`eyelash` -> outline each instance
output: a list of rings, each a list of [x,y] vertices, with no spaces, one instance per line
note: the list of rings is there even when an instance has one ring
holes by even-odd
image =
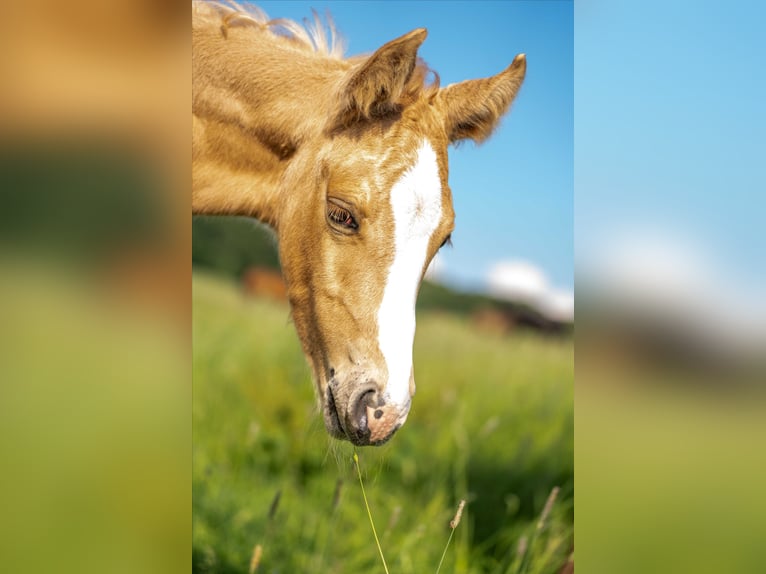
[[[349,229],[358,229],[358,225],[356,221],[349,210],[334,204],[329,204],[327,215],[332,221],[340,225]],[[442,243],[439,248],[440,249],[446,246],[452,246],[451,234],[449,234]]]
[[[334,204],[329,204],[327,214],[329,219],[339,225],[346,228],[355,230],[358,229],[358,225],[356,221],[349,210]]]

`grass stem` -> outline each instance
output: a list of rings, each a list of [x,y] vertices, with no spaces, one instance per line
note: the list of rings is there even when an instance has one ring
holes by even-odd
[[[558,486],[554,486],[547,499],[535,529],[530,537],[528,545],[525,549],[525,553],[522,557],[516,574],[526,574],[531,562],[531,550],[547,524],[547,520],[560,490]]]
[[[376,543],[386,574],[389,574],[387,566],[375,527],[366,495],[360,469],[358,456],[355,448],[353,458],[359,479],[365,505]]]
[[[440,560],[436,571],[436,574],[438,574],[440,570],[453,536],[454,534],[454,529],[451,529],[451,531]]]
[[[449,537],[436,570],[436,574],[439,573],[456,528],[460,522],[462,514],[462,512],[466,502],[465,500],[461,500],[458,506],[457,511],[453,519],[450,523],[450,527],[451,529]]]

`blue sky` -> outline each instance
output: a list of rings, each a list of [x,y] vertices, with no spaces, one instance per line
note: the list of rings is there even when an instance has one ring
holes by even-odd
[[[440,76],[442,85],[497,74],[510,64],[516,53],[527,53],[528,69],[525,82],[512,110],[492,139],[478,147],[471,142],[450,150],[450,180],[457,217],[452,249],[443,250],[444,276],[458,286],[479,288],[492,265],[503,260],[525,260],[540,268],[555,288],[573,289],[573,152],[573,7],[571,2],[327,2],[318,0],[306,2],[257,2],[272,18],[284,17],[300,21],[311,14],[312,7],[322,14],[328,9],[347,44],[346,55],[372,52],[386,42],[420,26],[428,29],[429,35],[419,53]]]
[[[576,43],[575,84],[577,111],[575,118],[576,208],[575,213],[578,263],[597,259],[619,230],[634,230],[635,240],[641,240],[643,231],[685,237],[706,259],[713,275],[730,276],[737,283],[763,282],[766,274],[766,245],[766,79],[764,26],[766,3],[751,1],[634,1],[591,0],[575,4]]]

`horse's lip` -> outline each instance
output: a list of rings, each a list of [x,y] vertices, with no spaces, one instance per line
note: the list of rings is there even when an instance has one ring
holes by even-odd
[[[401,428],[401,424],[397,424],[388,436],[378,441],[373,442],[371,441],[366,444],[374,446],[380,446],[386,443],[395,435],[397,430]]]
[[[332,427],[327,429],[331,436],[338,438],[346,438],[347,435],[340,419],[332,390],[330,386],[327,387],[327,397],[325,407],[325,411],[327,414]]]

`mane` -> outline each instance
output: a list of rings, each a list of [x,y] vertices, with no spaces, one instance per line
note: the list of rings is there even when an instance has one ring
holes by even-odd
[[[233,1],[219,2],[193,1],[193,7],[196,17],[205,22],[219,25],[222,35],[226,37],[230,28],[238,26],[251,26],[268,32],[277,37],[287,39],[299,48],[339,60],[344,59],[345,43],[338,33],[330,14],[325,13],[326,27],[316,11],[312,9],[313,23],[306,18],[302,24],[286,19],[270,19],[262,9],[252,4],[243,5]]]
[[[361,66],[369,58],[369,54],[344,58],[345,45],[329,13],[325,14],[326,26],[316,11],[312,9],[313,23],[306,18],[302,24],[286,19],[270,19],[262,9],[249,3],[244,6],[231,0],[225,2],[198,0],[193,2],[194,21],[219,28],[223,37],[227,39],[230,28],[246,26],[270,35],[276,40],[303,51],[355,66]],[[346,110],[342,102],[336,127],[342,127],[350,122],[384,116],[399,110],[422,97],[431,100],[439,90],[439,76],[419,57],[415,67],[404,86],[390,86],[388,93],[397,94],[393,106],[380,109],[375,107],[376,92],[371,92],[357,102],[353,110]]]

